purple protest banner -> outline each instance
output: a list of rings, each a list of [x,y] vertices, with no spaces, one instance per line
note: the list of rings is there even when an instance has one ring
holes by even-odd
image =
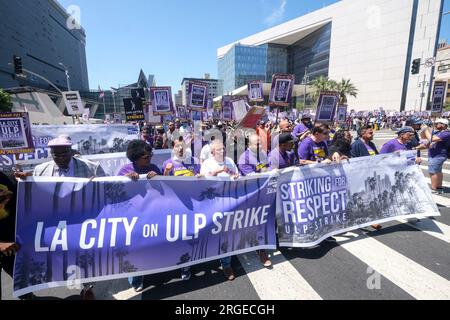
[[[276,248],[275,229],[275,209],[277,177],[272,174],[249,178],[242,178],[236,181],[222,178],[207,179],[158,177],[151,180],[143,179],[137,182],[123,177],[98,179],[36,178],[20,182],[18,187],[17,240],[21,247],[16,257],[14,272],[14,297],[42,289],[165,272],[255,250]]]
[[[248,95],[249,101],[256,102],[262,102],[264,101],[263,82],[261,81],[252,81],[248,83]]]
[[[231,102],[232,100],[232,96],[229,96],[227,95],[222,97],[222,117],[224,121],[232,121],[233,119],[233,107]]]
[[[275,74],[272,78],[272,84],[269,101],[269,105],[273,107],[273,106],[278,107],[285,107],[289,106],[292,101],[292,95],[295,82],[295,76],[290,74]]]
[[[447,81],[435,81],[434,85],[433,96],[431,106],[431,114],[434,115],[441,115],[445,103],[447,87]]]
[[[346,122],[347,112],[348,106],[343,104],[341,105],[339,105],[338,108],[336,115],[336,121],[341,124],[345,123]]]
[[[339,93],[334,91],[321,91],[319,96],[317,112],[315,122],[324,122],[329,123],[334,121],[337,105],[339,102]]]
[[[187,110],[185,106],[177,106],[177,117],[181,120],[188,120],[189,118]]]
[[[150,99],[153,110],[153,115],[157,116],[160,115],[173,115],[175,112],[174,108],[172,95],[171,91],[171,87],[150,87]]]
[[[0,155],[24,154],[34,152],[34,145],[31,130],[31,126],[28,113],[18,112],[0,112]]]
[[[189,81],[188,92],[188,101],[187,105],[191,110],[202,111],[206,111],[208,106],[208,84],[202,82],[194,81]]]

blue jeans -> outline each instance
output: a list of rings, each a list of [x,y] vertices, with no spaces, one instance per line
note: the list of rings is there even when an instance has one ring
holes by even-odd
[[[140,276],[136,277],[129,277],[128,280],[130,285],[135,289],[142,285],[143,285],[144,279],[144,277],[143,276]]]
[[[232,257],[230,256],[231,257],[227,257],[220,259],[221,264],[223,268],[226,268],[231,267],[231,263]]]

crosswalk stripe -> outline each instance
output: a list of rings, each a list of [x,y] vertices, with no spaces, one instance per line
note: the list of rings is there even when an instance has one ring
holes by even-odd
[[[450,183],[445,181],[443,181],[443,187],[448,188],[450,188]],[[427,178],[425,178],[428,184],[431,185],[431,178],[425,177]]]
[[[443,197],[438,195],[433,195],[433,198],[436,203],[441,205],[444,206],[450,207],[450,198]]]
[[[450,226],[435,220],[430,219],[426,219],[415,222],[409,221],[405,219],[399,219],[398,221],[423,232],[445,242],[450,243]]]
[[[450,281],[440,276],[378,241],[373,238],[363,235],[359,236],[355,234],[348,233],[341,237],[336,237],[341,246],[360,260],[382,275],[396,285],[418,300],[435,300],[450,299]]]
[[[323,300],[320,296],[309,284],[294,267],[282,254],[278,252],[271,257],[274,268],[270,270],[262,267],[255,252],[238,256],[239,260],[258,295],[263,300]]]

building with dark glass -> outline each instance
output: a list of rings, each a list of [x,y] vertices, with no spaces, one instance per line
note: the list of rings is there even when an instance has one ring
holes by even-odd
[[[323,76],[339,82],[343,79],[350,79],[358,90],[357,98],[349,97],[349,108],[357,110],[374,110],[382,107],[386,110],[420,110],[421,90],[418,85],[425,79],[431,83],[432,75],[432,68],[421,68],[420,74],[411,75],[412,60],[419,58],[424,61],[428,58],[436,56],[443,8],[443,0],[412,0],[408,1],[388,0],[341,0],[329,6],[219,48],[217,52],[218,64],[218,78],[224,81],[224,93],[227,94],[244,86],[251,80],[261,80],[270,84],[273,74],[280,73],[295,74],[296,84],[310,82],[318,77]]]
[[[89,91],[89,85],[85,50],[86,42],[86,35],[84,30],[81,26],[72,24],[69,16],[65,9],[55,0],[22,0],[18,1],[0,0],[0,88],[10,88],[22,86],[27,86],[36,88],[54,90],[48,83],[38,77],[27,74],[27,79],[14,79],[14,67],[8,64],[13,62],[13,55],[21,56],[23,67],[47,79],[63,91],[67,90],[66,70],[68,71],[71,90]]]

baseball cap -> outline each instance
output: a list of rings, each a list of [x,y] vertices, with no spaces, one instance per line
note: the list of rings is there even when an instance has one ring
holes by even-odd
[[[413,128],[408,126],[404,126],[406,127],[401,128],[397,133],[399,136],[405,133],[413,133],[415,132]]]
[[[447,126],[449,125],[449,121],[446,119],[440,118],[435,121],[436,125],[438,123],[443,124]]]
[[[280,145],[288,142],[292,142],[294,141],[294,137],[289,133],[282,133],[284,134],[280,134],[279,139],[279,143]]]
[[[69,137],[66,135],[62,135],[48,142],[48,147],[55,147],[64,146],[71,147],[73,144]]]

